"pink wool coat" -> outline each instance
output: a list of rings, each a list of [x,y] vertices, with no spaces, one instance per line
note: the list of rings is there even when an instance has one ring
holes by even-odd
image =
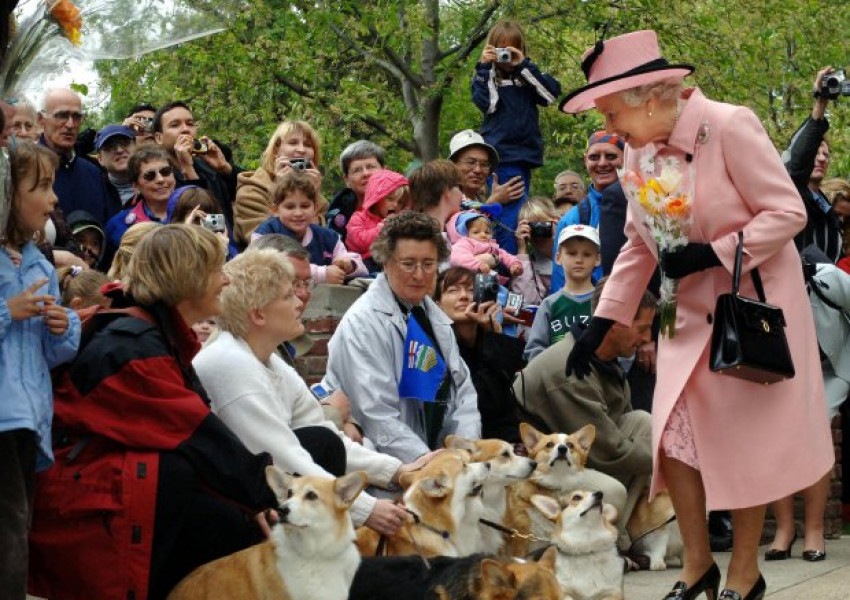
[[[793,238],[807,221],[803,203],[757,117],[748,109],[707,100],[698,89],[694,89],[667,143],[659,153],[695,163],[695,187],[690,242],[710,242],[723,266],[693,274],[680,280],[675,338],[659,340],[657,378],[653,407],[653,443],[655,467],[651,495],[665,487],[664,475],[658,467],[660,437],[673,407],[681,396],[687,401],[708,509],[734,509],[763,504],[807,487],[826,474],[834,461],[813,319]],[[787,322],[786,333],[797,373],[793,379],[771,385],[756,384],[709,371],[708,356],[716,297],[730,291],[738,231],[744,230],[744,273],[758,266],[768,302],[782,308]],[[629,324],[635,315],[640,296],[634,292],[645,288],[657,263],[657,247],[631,198],[625,228],[628,240],[614,266],[595,314]],[[625,169],[638,171],[644,150],[627,149]],[[756,298],[750,275],[742,276],[741,294]]]

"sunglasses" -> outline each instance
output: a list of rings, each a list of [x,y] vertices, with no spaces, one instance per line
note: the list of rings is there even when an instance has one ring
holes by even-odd
[[[85,115],[84,113],[74,111],[64,110],[62,111],[57,111],[52,113],[45,111],[41,111],[43,115],[48,116],[61,123],[65,123],[70,119],[72,119],[74,123],[80,123],[83,119]]]
[[[154,181],[157,174],[165,178],[172,176],[173,172],[173,167],[169,166],[165,166],[157,170],[153,170],[147,171],[142,174],[142,179],[148,182]]]

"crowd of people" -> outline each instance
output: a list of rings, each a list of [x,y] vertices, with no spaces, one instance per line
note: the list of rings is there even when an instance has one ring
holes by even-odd
[[[286,120],[275,128],[254,172],[238,167],[226,143],[199,135],[192,110],[184,101],[133,106],[123,121],[86,136],[82,100],[68,88],[46,91],[40,111],[25,101],[3,102],[3,142],[11,187],[0,213],[0,359],[0,598],[23,599],[26,591],[48,598],[128,597],[162,599],[191,569],[260,541],[275,519],[265,511],[276,504],[262,471],[270,463],[303,476],[366,471],[371,487],[351,507],[353,522],[390,535],[411,517],[392,500],[402,474],[427,464],[451,434],[471,439],[500,438],[523,450],[518,425],[526,421],[541,431],[572,433],[590,422],[597,430],[588,465],[599,472],[598,487],[619,504],[619,548],[627,553],[631,540],[623,528],[641,493],[669,489],[686,550],[675,598],[694,598],[705,590],[724,600],[761,599],[766,585],[756,564],[766,505],[773,502],[778,528],[766,560],[787,560],[795,540],[792,495],[801,490],[806,501],[804,559],[825,560],[823,521],[833,459],[829,423],[850,391],[850,324],[850,182],[826,178],[829,162],[823,68],[816,76],[814,107],[781,158],[751,110],[710,100],[682,82],[695,68],[661,59],[654,33],[647,30],[601,41],[585,53],[581,66],[589,82],[560,102],[565,113],[597,109],[606,123],[581,148],[587,175],[565,169],[554,179],[552,196],[531,196],[530,173],[545,161],[537,110],[555,103],[562,86],[529,58],[521,26],[508,20],[493,27],[471,77],[471,99],[482,112],[482,125],[453,134],[446,155],[403,174],[388,166],[384,149],[370,140],[354,140],[338,157],[345,188],[324,199],[321,135],[305,120]],[[729,291],[739,232],[743,232],[744,272],[759,271],[768,301],[784,309],[795,377],[766,387],[712,372],[707,357],[716,298]],[[366,287],[329,340],[327,372],[319,386],[309,387],[293,367],[304,332],[301,318],[315,285],[353,283]],[[668,194],[688,203],[688,237],[674,252],[650,223]],[[731,510],[732,557],[721,595],[706,514]],[[658,334],[657,296],[669,300],[662,280],[677,280],[675,336]],[[786,442],[791,432],[809,441],[804,453]],[[747,274],[741,293],[756,296]]]

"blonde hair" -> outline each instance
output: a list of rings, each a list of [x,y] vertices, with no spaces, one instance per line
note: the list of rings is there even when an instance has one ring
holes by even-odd
[[[143,237],[147,234],[160,226],[158,222],[142,222],[134,225],[125,231],[121,239],[119,247],[114,256],[112,264],[107,274],[111,280],[121,280],[126,271],[132,256],[137,246]]]
[[[286,287],[292,285],[294,278],[294,270],[288,259],[278,251],[271,249],[250,249],[226,264],[224,270],[230,280],[230,285],[224,288],[221,295],[222,311],[218,318],[220,327],[237,337],[244,337],[249,331],[251,323],[249,315],[250,310],[258,309],[279,298]]]
[[[841,178],[831,178],[820,183],[821,190],[827,198],[830,204],[834,204],[837,196],[838,198],[846,201],[850,201],[850,182]]]
[[[106,298],[99,292],[103,285],[110,283],[109,277],[105,274],[92,269],[83,270],[80,266],[63,267],[57,270],[57,275],[63,306],[71,306],[73,299],[80,299],[80,306],[75,308],[84,308],[102,304]]]
[[[277,153],[281,145],[284,138],[294,134],[299,134],[304,137],[306,145],[309,145],[314,151],[313,163],[317,166],[321,163],[321,140],[319,134],[306,122],[301,120],[291,121],[287,120],[280,123],[271,137],[266,147],[261,156],[261,165],[269,174],[275,174],[275,161],[277,157]]]
[[[141,305],[151,305],[160,301],[172,307],[184,300],[199,299],[205,295],[210,277],[223,267],[226,254],[224,246],[216,235],[205,228],[181,224],[169,224],[160,226],[143,237],[136,248],[123,278],[124,288]]]
[[[518,217],[520,221],[525,220],[530,222],[537,221],[557,221],[558,219],[556,210],[553,201],[547,197],[539,196],[534,196],[527,199],[525,203],[520,209]]]
[[[624,103],[631,107],[637,107],[643,104],[651,97],[656,97],[662,104],[666,104],[674,102],[679,98],[684,88],[682,77],[674,77],[624,90],[620,92],[620,97]]]
[[[508,20],[504,20],[496,23],[490,31],[487,38],[487,44],[494,46],[512,46],[522,51],[523,55],[527,54],[524,30],[518,22]]]

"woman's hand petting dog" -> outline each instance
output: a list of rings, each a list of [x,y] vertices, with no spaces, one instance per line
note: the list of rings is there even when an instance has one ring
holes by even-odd
[[[280,517],[276,511],[270,509],[261,512],[255,515],[254,519],[266,539],[268,539],[271,533],[271,527],[280,522]]]
[[[417,471],[426,465],[442,451],[442,449],[438,449],[424,454],[419,457],[413,462],[401,465],[393,476],[391,481],[395,484],[399,484],[399,480],[402,475],[407,472]]]
[[[365,523],[366,526],[383,535],[392,535],[405,523],[412,519],[412,517],[405,508],[401,506],[384,499],[378,499],[373,509]]]

